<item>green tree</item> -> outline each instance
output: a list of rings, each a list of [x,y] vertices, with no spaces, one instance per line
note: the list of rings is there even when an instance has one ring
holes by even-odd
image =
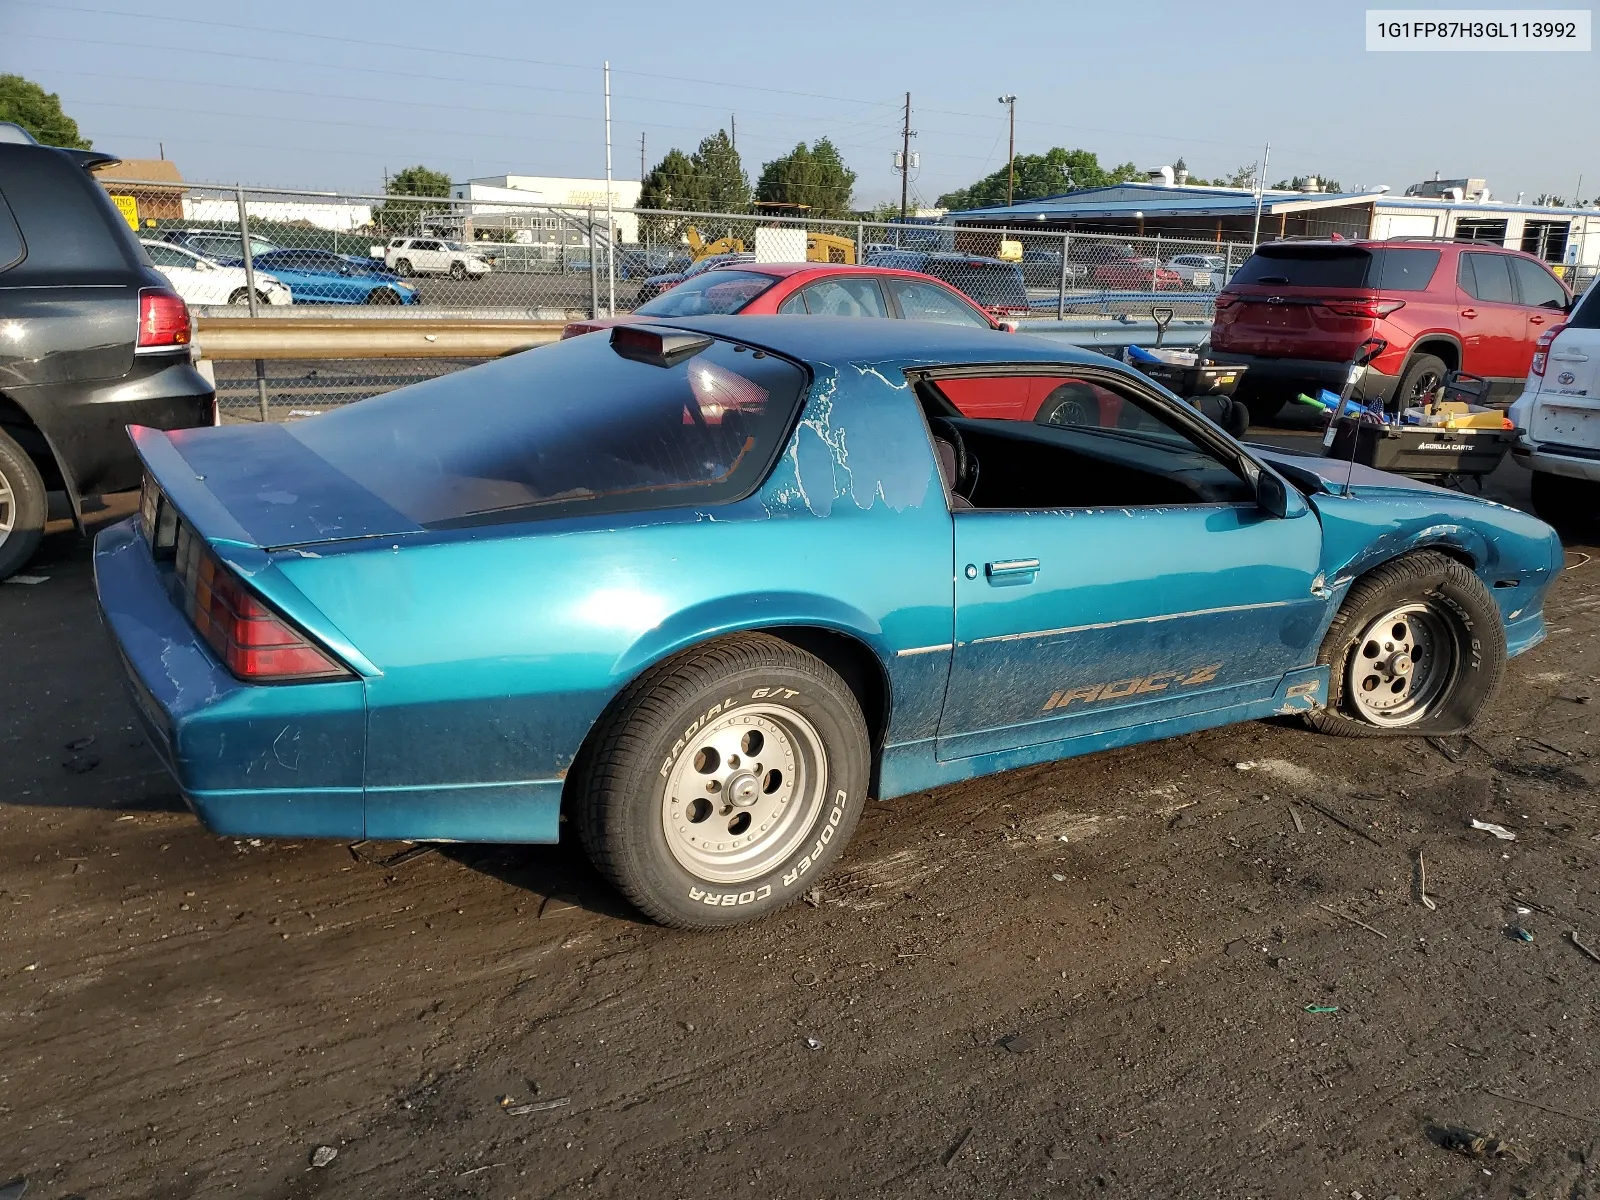
[[[690,157],[679,150],[672,148],[643,179],[639,202],[640,209],[657,210],[703,211],[705,206],[703,183]],[[683,218],[651,216],[641,219],[640,237],[647,242],[676,242],[682,239],[690,221]]]
[[[77,123],[63,112],[57,93],[46,93],[41,86],[17,74],[0,74],[0,120],[17,123],[38,141],[46,145],[85,150],[92,148],[92,143],[80,135]]]
[[[1540,194],[1534,201],[1535,206],[1564,207],[1567,205],[1564,197],[1553,194]]]
[[[809,206],[812,216],[827,218],[845,218],[851,213],[850,204],[856,173],[848,169],[832,142],[824,137],[808,147],[801,141],[789,155],[764,164],[756,190],[758,200]]]
[[[1337,181],[1314,173],[1309,176],[1296,176],[1289,180],[1280,181],[1272,186],[1272,190],[1287,190],[1296,191],[1300,189],[1308,179],[1313,178],[1317,180],[1321,191],[1328,193],[1336,193],[1342,191],[1342,185]]]
[[[747,213],[751,204],[751,187],[738,154],[725,131],[719,129],[716,133],[705,138],[692,156],[694,171],[703,183],[705,210],[712,212]]]
[[[1109,168],[1103,167],[1093,151],[1055,147],[1041,155],[1018,155],[1015,161],[1014,201],[1019,203],[1084,188],[1107,186],[1137,178],[1142,174],[1134,163],[1128,162]],[[956,210],[1005,204],[1007,193],[1007,169],[1001,168],[966,188],[939,196],[936,206]]]
[[[421,217],[429,213],[450,211],[449,203],[437,202],[439,198],[448,197],[451,185],[450,176],[420,164],[402,169],[387,178],[385,193],[392,197],[425,197],[417,200],[391,199],[374,210],[374,224],[379,230],[389,233],[415,233],[423,231]]]

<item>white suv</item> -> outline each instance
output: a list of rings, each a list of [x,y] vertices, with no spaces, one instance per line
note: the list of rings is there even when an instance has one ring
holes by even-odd
[[[490,272],[491,264],[488,259],[460,244],[436,238],[395,237],[383,249],[382,256],[386,265],[402,276],[447,275],[457,279],[480,278]]]
[[[1524,391],[1508,412],[1518,434],[1512,452],[1514,459],[1533,471],[1532,490],[1534,506],[1539,515],[1551,523],[1570,522],[1600,516],[1600,283],[1592,284],[1563,325],[1540,335]]]

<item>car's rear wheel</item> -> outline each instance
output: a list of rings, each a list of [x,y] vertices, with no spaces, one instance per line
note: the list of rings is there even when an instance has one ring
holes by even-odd
[[[33,555],[42,537],[47,518],[47,496],[40,473],[26,452],[10,437],[0,431],[0,580],[4,580],[22,568]]]
[[[406,258],[401,258],[396,260],[395,265],[395,270],[403,276],[411,276],[413,272],[412,264],[410,260]]]
[[[451,278],[457,280],[464,280],[467,276],[467,270],[464,264],[458,261],[451,264],[449,272]]]
[[[1535,471],[1531,481],[1532,505],[1537,515],[1550,524],[1559,528],[1570,528],[1583,526],[1600,518],[1600,483]]]
[[[401,301],[399,294],[390,288],[385,287],[375,289],[367,295],[366,303],[372,305],[399,305]]]
[[[828,870],[848,840],[864,804],[871,762],[868,735],[859,705],[847,684],[821,660],[773,636],[748,634],[722,640],[669,659],[629,686],[595,730],[575,770],[571,807],[583,841],[598,870],[645,914],[664,925],[705,930],[742,924],[778,910],[802,896]]]
[[[1374,569],[1355,583],[1326,635],[1317,661],[1331,669],[1327,708],[1306,715],[1307,722],[1322,732],[1342,736],[1404,735],[1421,736],[1458,733],[1470,727],[1495,693],[1507,659],[1504,632],[1492,594],[1470,569],[1445,555],[1432,551],[1410,554]]]
[[[228,303],[231,306],[248,306],[249,302],[249,289],[241,287],[237,289],[229,296]]]
[[[1388,407],[1392,411],[1403,411],[1406,407],[1425,405],[1434,392],[1443,382],[1447,367],[1444,361],[1436,356],[1428,354],[1420,354],[1413,357],[1404,370]]]
[[[1058,426],[1093,426],[1099,424],[1100,409],[1098,401],[1091,387],[1080,383],[1068,383],[1058,387],[1049,394],[1041,405],[1035,418],[1035,423]]]

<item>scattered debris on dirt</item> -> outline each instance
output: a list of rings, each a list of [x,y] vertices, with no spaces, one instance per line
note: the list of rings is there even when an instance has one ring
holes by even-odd
[[[1570,930],[1568,936],[1574,946],[1587,957],[1595,962],[1600,964],[1600,954],[1581,941],[1577,930]]]
[[[998,1045],[1015,1055],[1025,1054],[1035,1049],[1035,1043],[1023,1033],[1013,1033],[999,1039]]]
[[[578,910],[581,906],[576,897],[562,894],[552,894],[544,899],[541,904],[539,914],[540,919],[561,915]]]
[[[1310,798],[1302,798],[1302,802],[1339,826],[1380,848],[1384,847],[1384,842],[1367,831],[1320,802]]]
[[[1494,823],[1482,822],[1474,818],[1470,820],[1470,828],[1491,833],[1497,839],[1508,841],[1513,841],[1517,838],[1516,834],[1503,826]]]
[[[1510,939],[1529,944],[1535,940],[1535,935],[1524,927],[1517,925],[1512,925],[1505,928],[1505,935]]]
[[[1350,915],[1325,904],[1319,904],[1318,907],[1344,920],[1375,934],[1381,938],[1387,939],[1388,935],[1380,930]]]
[[[1434,748],[1451,763],[1459,763],[1467,757],[1468,751],[1468,744],[1464,738],[1448,738],[1431,736],[1426,738],[1427,743]]]
[[[1430,911],[1436,911],[1437,905],[1427,892],[1427,881],[1426,868],[1423,853],[1420,849],[1415,853],[1414,862],[1413,895],[1415,900]]]
[[[805,893],[804,897],[804,902],[809,906],[813,908],[817,908],[821,906],[823,902],[823,894],[821,889],[813,888]]]
[[[964,1149],[974,1132],[973,1127],[968,1127],[944,1153],[941,1160],[944,1167],[949,1168]]]
[[[823,1049],[823,1044],[822,1040],[814,1036],[808,1036],[804,1038],[804,1044],[809,1050],[816,1051]]]
[[[362,840],[347,846],[353,858],[365,864],[385,868],[396,867],[437,852],[437,848],[434,844],[410,843],[399,843],[401,849],[384,851],[381,847],[392,846],[396,844]]]
[[[1426,1132],[1429,1139],[1442,1148],[1475,1159],[1515,1157],[1509,1144],[1498,1137],[1460,1126],[1430,1126]]]
[[[333,1162],[338,1154],[338,1150],[332,1146],[322,1145],[314,1149],[310,1157],[310,1167],[318,1169],[325,1168]]]
[[[1307,1004],[1303,1010],[1308,1013],[1320,1015],[1329,1014],[1335,1014],[1339,1012],[1339,1006],[1335,1005],[1327,1005]]]
[[[545,1100],[535,1101],[522,1104],[515,1104],[505,1108],[506,1113],[511,1116],[522,1116],[540,1112],[551,1111],[565,1107],[570,1104],[570,1097],[558,1097]]]

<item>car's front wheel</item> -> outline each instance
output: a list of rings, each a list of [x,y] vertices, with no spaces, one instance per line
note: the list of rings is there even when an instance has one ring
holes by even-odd
[[[1534,471],[1531,482],[1531,498],[1535,513],[1548,523],[1559,528],[1571,528],[1580,526],[1600,518],[1600,483],[1542,472]]]
[[[450,277],[455,280],[465,280],[468,274],[466,266],[462,263],[457,261],[451,263],[449,271]]]
[[[1405,735],[1424,736],[1459,733],[1472,726],[1497,689],[1506,661],[1505,637],[1497,606],[1487,588],[1468,567],[1436,551],[1409,554],[1370,571],[1354,584],[1325,636],[1318,661],[1331,669],[1327,708],[1306,715],[1313,728],[1339,736]]]
[[[798,899],[826,873],[848,840],[865,803],[870,767],[869,736],[855,695],[837,673],[816,657],[770,635],[745,634],[712,643],[661,663],[627,688],[592,735],[575,775],[570,809],[596,868],[646,915],[667,926],[706,930],[742,924],[768,915]]]
[[[47,518],[47,496],[40,473],[31,459],[18,443],[0,431],[0,580],[4,580],[21,569],[33,555],[42,537]]]
[[[382,287],[375,289],[369,293],[366,299],[366,304],[377,305],[398,305],[402,302],[399,294],[390,288]]]

